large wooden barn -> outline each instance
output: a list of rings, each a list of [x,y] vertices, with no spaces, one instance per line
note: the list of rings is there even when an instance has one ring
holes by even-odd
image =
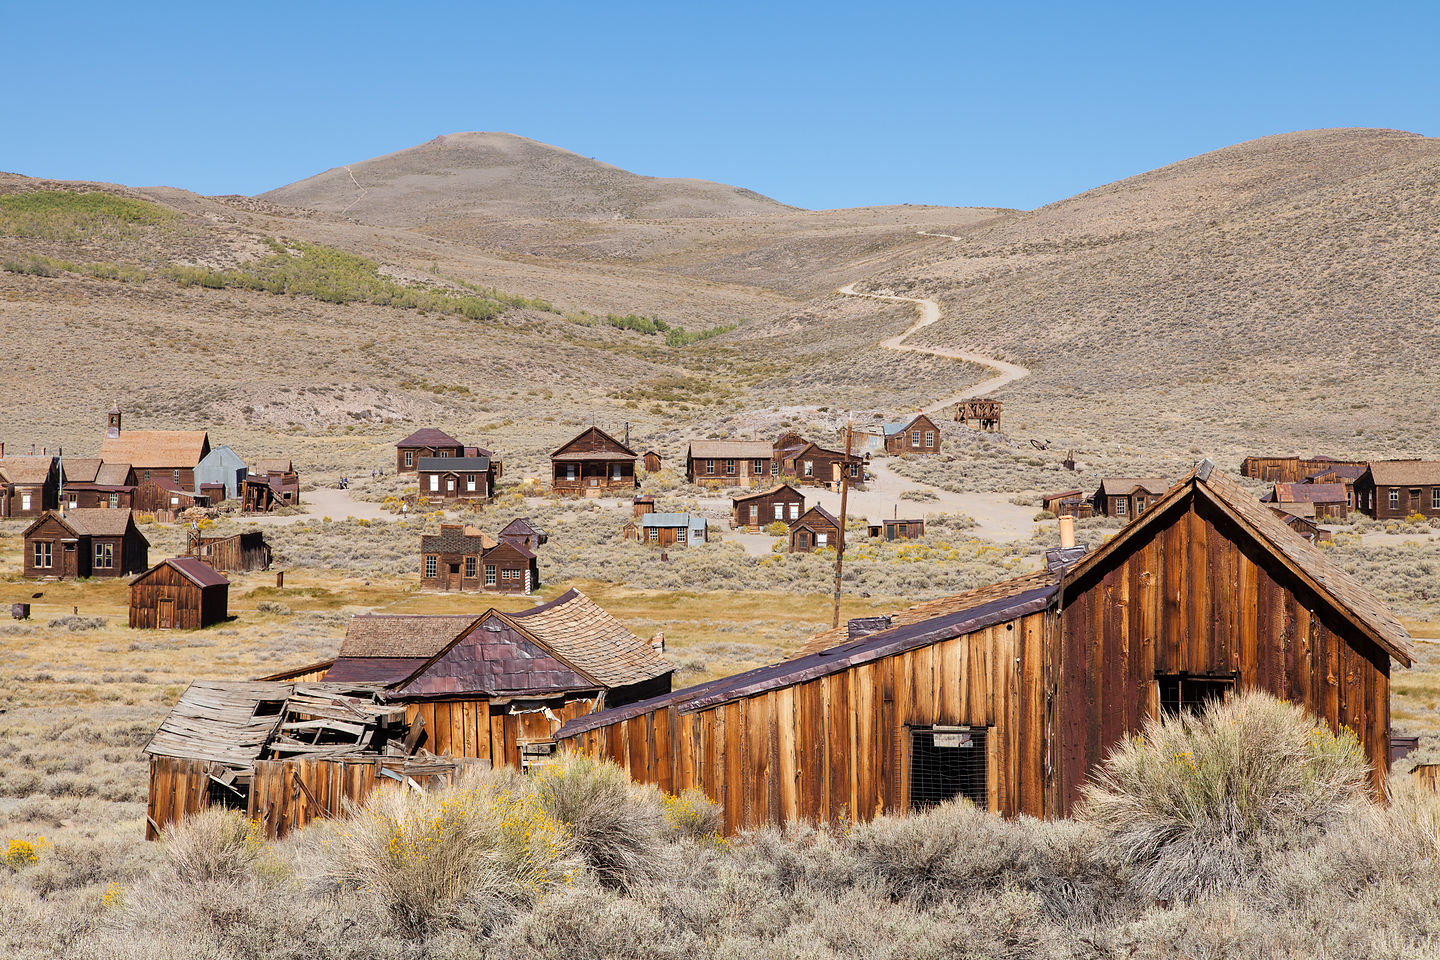
[[[627,446],[593,425],[552,453],[552,491],[558,494],[587,496],[631,495],[638,486],[636,471],[637,454]]]
[[[336,659],[323,677],[328,682],[381,684],[388,702],[404,702],[408,721],[419,717],[428,735],[420,742],[436,754],[472,757],[520,768],[532,757],[549,755],[557,728],[566,720],[669,691],[674,665],[578,590],[570,590],[553,601],[520,612],[506,613],[492,609],[479,616],[368,615],[355,617]]]
[[[1057,817],[1071,813],[1088,776],[1110,748],[1157,713],[1188,710],[1238,689],[1262,689],[1304,705],[1333,726],[1355,730],[1382,787],[1388,764],[1390,663],[1411,664],[1410,639],[1401,625],[1354,580],[1207,460],[1120,534],[1095,551],[1054,557],[1054,568],[819,635],[791,660],[568,722],[556,735],[561,749],[616,761],[635,778],[674,793],[694,786],[723,805],[726,830],[797,820],[867,820],[881,813],[899,813],[963,795],[1000,814]]]
[[[228,618],[228,579],[203,561],[193,557],[167,558],[138,576],[130,584],[129,624],[130,628],[199,630]]]

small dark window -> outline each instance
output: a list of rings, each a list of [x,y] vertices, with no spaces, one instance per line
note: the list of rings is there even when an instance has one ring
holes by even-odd
[[[1181,675],[1157,675],[1161,716],[1175,716],[1181,713],[1198,713],[1210,702],[1227,698],[1234,689],[1235,679],[1233,675],[1221,676]]]
[[[934,727],[912,729],[911,738],[910,807],[914,810],[924,809],[955,798],[966,797],[983,809],[988,806],[986,727]]]

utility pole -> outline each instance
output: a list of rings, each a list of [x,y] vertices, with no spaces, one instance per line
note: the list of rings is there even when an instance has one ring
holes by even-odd
[[[841,500],[836,554],[832,620],[832,628],[838,628],[840,617],[840,605],[843,558],[846,540],[847,506],[853,436],[852,423],[847,421],[841,476]]]

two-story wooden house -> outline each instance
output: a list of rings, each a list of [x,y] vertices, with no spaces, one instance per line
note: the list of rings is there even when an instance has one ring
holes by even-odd
[[[63,481],[60,505],[65,509],[103,508],[124,509],[133,508],[135,485],[132,469],[129,464],[108,464],[97,458],[63,458],[62,463]]]
[[[460,457],[464,455],[464,444],[443,431],[433,428],[422,428],[396,443],[396,473],[416,472],[421,457]]]
[[[137,484],[149,479],[164,480],[184,491],[197,495],[199,479],[197,473],[200,464],[211,451],[208,433],[202,430],[122,430],[122,415],[118,408],[111,408],[105,437],[98,458],[107,463],[129,464],[133,470]]]
[[[495,463],[485,456],[470,457],[420,457],[416,463],[419,494],[433,502],[439,501],[445,503],[468,502],[487,503],[494,495],[496,476]]]
[[[552,491],[557,494],[592,497],[621,495],[630,496],[639,485],[636,471],[637,453],[596,426],[591,426],[552,453]]]

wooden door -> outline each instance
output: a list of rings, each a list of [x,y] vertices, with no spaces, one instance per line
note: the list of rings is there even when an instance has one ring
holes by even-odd
[[[162,598],[157,601],[157,610],[156,627],[162,629],[171,629],[175,627],[175,600],[171,598]]]
[[[1412,488],[1409,492],[1409,501],[1410,505],[1409,514],[1412,515],[1420,513],[1421,491],[1417,488]]]

